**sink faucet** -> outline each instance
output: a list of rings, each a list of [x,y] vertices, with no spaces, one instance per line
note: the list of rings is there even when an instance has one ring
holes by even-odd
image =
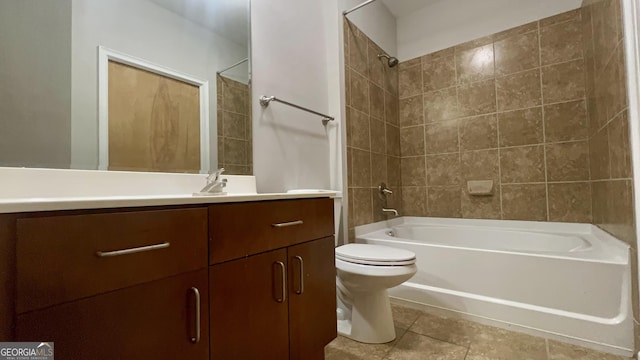
[[[386,208],[382,208],[382,212],[385,213],[393,213],[395,217],[396,216],[399,216],[399,214],[397,210],[396,209]]]
[[[227,194],[222,191],[225,186],[226,188],[227,179],[222,179],[220,175],[224,172],[224,168],[221,168],[216,171],[210,174],[206,179],[207,183],[197,194],[202,195],[222,195]]]

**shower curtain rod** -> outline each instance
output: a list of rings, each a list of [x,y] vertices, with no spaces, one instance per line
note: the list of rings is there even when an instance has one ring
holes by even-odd
[[[242,60],[222,70],[215,72],[219,75],[224,72],[229,70],[243,63],[248,61],[248,58],[246,58]]]
[[[350,13],[358,9],[376,1],[377,0],[369,0],[365,2],[360,4],[351,9],[343,11],[343,15],[345,16]]]

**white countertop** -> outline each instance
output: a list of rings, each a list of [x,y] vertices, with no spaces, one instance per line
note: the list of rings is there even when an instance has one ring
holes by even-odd
[[[184,205],[290,199],[329,197],[340,197],[341,193],[337,191],[303,189],[269,193],[257,193],[255,176],[222,175],[227,181],[225,189],[226,195],[202,196],[192,195],[206,185],[207,174],[183,174],[107,171],[14,168],[0,167],[0,213],[9,213],[110,208]]]
[[[189,194],[177,195],[160,195],[126,196],[87,197],[41,198],[7,199],[0,199],[0,213],[11,213],[68,210],[137,207],[183,205],[224,203],[256,201],[312,198],[335,197],[338,192],[312,192],[304,193],[298,192],[296,193],[236,194],[212,196],[194,196]]]

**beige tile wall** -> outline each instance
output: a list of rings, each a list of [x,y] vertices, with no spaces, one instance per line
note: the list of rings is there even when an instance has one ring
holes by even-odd
[[[377,183],[385,180],[396,192],[390,204],[404,215],[581,222],[591,222],[631,245],[633,297],[637,349],[640,344],[640,309],[637,255],[632,198],[633,193],[620,0],[585,0],[582,8],[561,14],[401,63],[396,70],[380,66],[376,56],[380,49],[351,23],[345,23],[345,51],[348,128],[349,228],[353,237],[353,227],[382,219]],[[493,196],[471,197],[466,190],[467,180],[494,180]]]
[[[389,68],[386,63],[378,59],[377,55],[383,53],[380,47],[349,21],[345,19],[344,26],[347,132],[348,199],[349,203],[349,220],[350,238],[353,238],[353,227],[386,219],[381,210],[385,201],[379,196],[378,185],[384,181],[395,194],[387,196],[387,206],[401,211],[399,198],[401,192],[400,169],[400,134],[398,124],[398,74],[397,67]]]
[[[225,168],[225,173],[235,175],[249,175],[253,173],[251,107],[249,85],[217,75],[217,94],[218,166]]]
[[[404,62],[399,65],[399,93],[402,199],[404,215],[550,221],[588,222],[592,220],[587,110],[584,74],[585,63],[583,53],[581,11],[575,10],[515,28]],[[494,190],[491,196],[470,196],[466,185],[468,180],[494,180]]]
[[[621,4],[620,0],[585,0],[582,7],[582,25],[586,70],[586,85],[589,120],[589,132],[592,190],[593,223],[631,245],[633,311],[635,320],[636,350],[640,349],[640,326],[638,322],[640,318],[637,253],[633,207],[633,192],[629,127],[629,120],[627,116],[627,100],[626,77]]]

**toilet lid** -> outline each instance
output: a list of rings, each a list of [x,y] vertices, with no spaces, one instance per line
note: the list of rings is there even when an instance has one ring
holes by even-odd
[[[354,263],[368,265],[385,265],[389,266],[396,265],[409,265],[414,264],[416,258],[414,253],[410,251],[381,245],[363,244],[346,244],[335,249],[337,259]]]

